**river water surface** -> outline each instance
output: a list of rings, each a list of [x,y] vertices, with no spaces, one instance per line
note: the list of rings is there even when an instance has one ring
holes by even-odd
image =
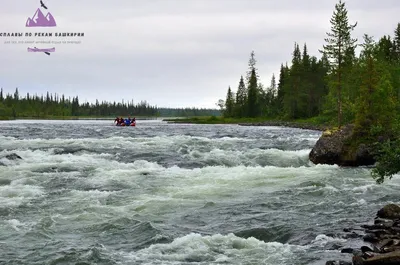
[[[376,185],[367,168],[341,168],[334,166],[312,164],[308,159],[308,154],[321,133],[317,131],[275,127],[246,127],[235,125],[192,125],[170,124],[159,121],[138,121],[136,127],[116,127],[109,121],[19,121],[0,122],[0,264],[177,264],[322,264],[331,259],[350,259],[349,254],[340,254],[340,248],[358,246],[363,243],[358,239],[348,239],[342,228],[357,227],[361,224],[372,221],[377,210],[387,203],[398,203],[399,176],[381,185]],[[16,153],[21,159],[9,159],[4,156]]]

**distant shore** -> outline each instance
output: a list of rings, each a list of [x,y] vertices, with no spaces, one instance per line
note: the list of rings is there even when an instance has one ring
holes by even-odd
[[[21,120],[113,120],[116,118],[114,117],[99,117],[81,116],[83,117],[77,116],[50,116],[46,117],[18,117],[14,118],[6,117],[0,117],[0,121]],[[135,116],[136,120],[152,120],[163,119],[160,117],[153,117],[145,116],[141,117],[139,116]]]
[[[183,118],[185,117],[179,118],[151,117],[152,116],[135,116],[137,120],[160,120],[164,121],[168,123],[187,124],[235,124],[241,126],[272,126],[287,127],[305,129],[323,131],[329,128],[329,126],[324,124],[319,124],[318,122],[311,120],[293,121],[271,120],[267,120],[259,118],[228,118],[212,116],[197,117]],[[6,117],[0,117],[0,121],[23,120],[114,120],[116,117],[101,117],[79,116],[48,116],[46,117],[18,117],[14,118]]]
[[[257,118],[239,118],[241,119],[229,118],[218,117],[212,116],[214,117],[195,117],[191,118],[169,119],[162,119],[168,123],[189,124],[236,124],[240,126],[275,126],[296,128],[314,130],[323,131],[329,128],[330,126],[323,124],[319,124],[314,121],[290,121],[272,120],[268,120]]]

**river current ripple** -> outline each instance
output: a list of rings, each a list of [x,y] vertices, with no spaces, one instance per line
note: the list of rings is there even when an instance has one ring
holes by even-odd
[[[116,127],[109,121],[17,121],[0,122],[0,264],[198,264],[322,264],[331,259],[349,259],[348,254],[340,254],[340,248],[360,246],[360,240],[346,238],[342,228],[358,227],[362,223],[370,222],[377,210],[387,203],[398,203],[399,176],[381,185],[376,185],[367,168],[341,168],[334,166],[312,164],[307,156],[321,133],[316,131],[276,127],[246,127],[235,125],[194,125],[170,124],[160,121],[138,121],[136,127]],[[10,159],[6,156],[14,153],[23,159]]]

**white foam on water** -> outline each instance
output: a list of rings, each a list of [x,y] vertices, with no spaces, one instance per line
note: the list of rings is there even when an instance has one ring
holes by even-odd
[[[16,219],[12,219],[8,220],[5,220],[5,223],[10,227],[16,231],[20,231],[20,227],[23,227],[25,224]]]
[[[180,264],[184,262],[193,262],[199,264],[218,264],[222,263],[229,264],[251,264],[255,262],[258,264],[294,264],[295,260],[300,260],[300,256],[306,253],[307,247],[271,242],[267,243],[258,240],[252,237],[246,239],[238,237],[233,234],[224,235],[218,234],[210,236],[204,236],[194,233],[178,238],[168,244],[156,244],[136,252],[126,253],[121,253],[127,262],[137,262],[141,264],[152,264],[153,262],[163,264]]]
[[[323,247],[324,246],[328,243],[332,242],[343,243],[347,242],[347,240],[346,239],[331,237],[324,234],[319,234],[321,235],[317,235],[315,239],[312,241],[310,245],[313,246]]]
[[[182,156],[188,159],[195,161],[197,160],[209,162],[215,161],[232,166],[244,164],[255,166],[262,164],[270,164],[282,167],[296,166],[304,164],[308,161],[308,155],[311,150],[307,149],[292,151],[285,151],[274,148],[268,149],[257,149],[259,148],[250,149],[245,152],[241,150],[225,150],[218,148],[211,149],[209,152],[200,151],[195,147],[190,147],[187,155]]]
[[[0,186],[0,207],[15,207],[30,201],[39,197],[43,195],[44,193],[41,187],[37,186],[26,185],[14,184],[10,183],[12,185]]]

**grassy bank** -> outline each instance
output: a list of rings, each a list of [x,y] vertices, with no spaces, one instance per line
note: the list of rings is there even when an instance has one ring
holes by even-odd
[[[202,117],[198,117],[178,118],[167,118],[162,120],[165,121],[172,123],[181,123],[200,124],[232,124],[247,123],[251,123],[265,121],[265,118],[226,118],[218,116],[219,117],[213,116],[206,116]]]
[[[51,116],[37,117],[33,117],[29,116],[31,117],[18,117],[14,118],[10,117],[0,117],[0,120],[114,120],[115,118],[116,117],[100,116]],[[141,116],[135,116],[137,120],[151,120],[156,119],[159,117]]]

